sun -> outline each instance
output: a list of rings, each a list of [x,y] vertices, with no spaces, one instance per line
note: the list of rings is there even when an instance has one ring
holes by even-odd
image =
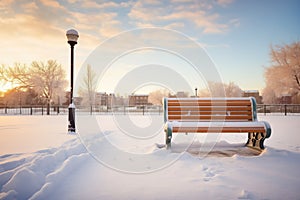
[[[0,82],[0,97],[3,97],[6,91],[7,92],[9,90],[14,88],[13,84],[9,83],[6,83]]]

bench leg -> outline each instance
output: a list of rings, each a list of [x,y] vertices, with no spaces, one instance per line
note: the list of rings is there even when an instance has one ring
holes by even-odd
[[[265,137],[266,139],[266,134],[264,133],[258,133],[252,132],[254,133],[248,133],[248,139],[246,145],[246,146],[255,148],[256,149],[263,150],[265,148],[263,142],[264,144]]]
[[[166,145],[167,149],[171,147],[172,132],[171,128],[167,128],[165,131],[166,137],[165,135],[166,139]]]

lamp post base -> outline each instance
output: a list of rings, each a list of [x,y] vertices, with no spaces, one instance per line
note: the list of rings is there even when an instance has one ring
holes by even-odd
[[[76,134],[75,123],[75,106],[72,102],[72,104],[70,104],[68,108],[69,112],[69,117],[68,132],[70,134]]]

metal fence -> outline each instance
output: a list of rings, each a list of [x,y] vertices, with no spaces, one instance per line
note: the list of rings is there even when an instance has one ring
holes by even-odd
[[[300,104],[274,104],[270,105],[262,104],[258,104],[257,107],[257,112],[259,113],[263,113],[265,115],[273,113],[274,114],[282,114],[284,115],[300,113]]]
[[[94,115],[117,114],[123,115],[130,114],[144,115],[147,114],[155,114],[159,115],[162,114],[163,110],[162,111],[162,106],[123,106],[105,107],[107,106],[94,107],[76,106],[76,114],[83,114],[81,115],[87,114]],[[35,106],[29,105],[31,106],[0,106],[0,115],[47,115],[47,106]],[[61,115],[68,114],[68,107],[66,106],[51,106],[50,109],[50,115]]]
[[[134,114],[142,115],[149,114],[155,114],[159,115],[163,113],[163,111],[162,106],[151,106],[147,105],[149,106],[120,106],[108,107],[104,106],[100,107],[76,107],[76,113],[83,114],[89,113],[90,114],[96,114],[94,115],[101,114],[121,114],[119,115]]]
[[[47,106],[43,106],[39,105],[37,106],[30,105],[28,106],[0,106],[0,115],[47,115]],[[68,112],[68,108],[65,106],[51,106],[50,109],[50,115],[67,114]]]
[[[87,115],[85,114],[94,115],[117,114],[123,115],[132,114],[142,115],[149,114],[153,114],[160,115],[164,112],[162,106],[122,106],[108,107],[104,106],[98,107],[90,107],[76,106],[76,113],[78,114]],[[275,104],[271,105],[261,104],[257,104],[257,112],[265,115],[276,114],[283,115],[287,115],[300,114],[300,104]],[[34,106],[30,105],[28,106],[0,106],[0,115],[47,115],[47,106]],[[50,106],[50,115],[64,115],[68,114],[68,106]]]

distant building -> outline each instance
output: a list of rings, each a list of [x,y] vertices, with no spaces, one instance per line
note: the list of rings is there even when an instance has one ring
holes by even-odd
[[[147,105],[149,104],[148,99],[149,95],[129,95],[129,106],[136,106]]]
[[[257,90],[246,90],[244,91],[243,92],[243,97],[254,97],[256,100],[257,104],[262,104],[262,96],[259,95],[259,91]]]
[[[115,96],[115,94],[111,93],[107,95],[107,107],[110,108],[116,106],[123,106],[125,101],[125,100],[122,96],[118,97],[120,96]]]
[[[111,94],[108,95],[107,100],[107,107],[111,108],[111,107],[115,105],[115,99],[116,101],[115,95],[111,93]]]
[[[287,94],[285,95],[280,96],[282,97],[277,98],[277,102],[280,104],[291,104],[292,102],[292,95]]]
[[[98,106],[107,106],[108,104],[108,94],[105,92],[97,92],[95,95],[95,105]]]

